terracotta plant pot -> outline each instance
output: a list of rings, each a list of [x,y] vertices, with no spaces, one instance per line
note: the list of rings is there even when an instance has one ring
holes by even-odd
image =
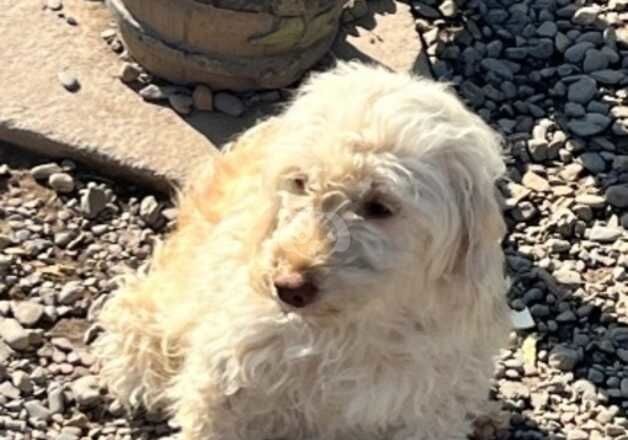
[[[284,87],[295,81],[328,51],[336,35],[345,0],[106,0],[117,20],[122,37],[130,54],[151,73],[176,83],[204,83],[215,89],[247,90]]]

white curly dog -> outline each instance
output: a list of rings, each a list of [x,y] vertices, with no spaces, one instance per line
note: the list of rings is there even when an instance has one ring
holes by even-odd
[[[470,433],[472,417],[485,409],[495,356],[507,337],[509,326],[500,240],[506,230],[495,194],[495,181],[504,171],[498,136],[440,83],[351,62],[310,78],[284,113],[267,120],[242,135],[227,152],[205,167],[180,194],[178,227],[155,253],[150,271],[133,276],[107,304],[99,318],[105,332],[97,344],[104,379],[111,393],[129,407],[166,408],[181,427],[184,440],[359,439],[421,440],[463,439]]]

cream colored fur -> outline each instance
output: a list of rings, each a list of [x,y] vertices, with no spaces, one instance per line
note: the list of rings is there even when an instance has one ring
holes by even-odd
[[[180,424],[184,440],[345,439],[437,440],[466,438],[472,417],[485,408],[494,357],[509,331],[500,243],[504,226],[494,194],[494,181],[504,172],[497,136],[441,84],[352,62],[311,78],[283,114],[268,120],[241,136],[227,153],[195,175],[181,195],[179,225],[155,254],[149,272],[132,277],[105,307],[99,319],[106,332],[96,346],[102,362],[102,375],[113,395],[129,406],[166,407]],[[303,308],[292,308],[278,300],[273,282],[281,273],[308,272],[320,290],[320,300]],[[376,199],[392,210],[390,218],[368,218],[364,203]]]

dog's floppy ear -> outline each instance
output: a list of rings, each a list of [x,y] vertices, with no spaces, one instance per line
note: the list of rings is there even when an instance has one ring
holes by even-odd
[[[430,235],[428,276],[433,279],[452,277],[462,277],[469,282],[482,282],[484,277],[502,270],[500,242],[506,230],[498,200],[495,182],[503,173],[505,169],[501,155],[499,138],[479,120],[479,127],[467,137],[458,139],[450,145],[442,146],[426,153],[425,159],[431,169],[428,193],[431,200],[432,213],[430,221]]]
[[[255,199],[261,189],[261,177],[268,148],[272,146],[272,140],[275,136],[279,126],[278,118],[271,118],[248,130],[227,147],[227,151],[223,154],[217,154],[211,159],[201,165],[189,175],[186,185],[180,194],[178,222],[180,227],[199,221],[203,223],[217,223],[236,209],[241,209],[243,204],[250,203]]]

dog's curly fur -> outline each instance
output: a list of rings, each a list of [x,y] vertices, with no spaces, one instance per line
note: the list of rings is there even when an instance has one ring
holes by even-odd
[[[499,242],[505,230],[493,185],[504,169],[499,150],[499,137],[440,83],[351,62],[310,78],[285,112],[244,133],[227,152],[194,176],[180,198],[178,228],[155,253],[150,271],[133,277],[106,305],[99,319],[106,332],[96,344],[108,389],[127,406],[168,407],[181,427],[185,440],[388,438],[394,440],[464,439],[470,430],[470,418],[485,408],[494,357],[508,333],[503,257]],[[319,293],[315,302],[295,308],[280,300],[275,286],[279,276],[292,273],[306,274]]]

